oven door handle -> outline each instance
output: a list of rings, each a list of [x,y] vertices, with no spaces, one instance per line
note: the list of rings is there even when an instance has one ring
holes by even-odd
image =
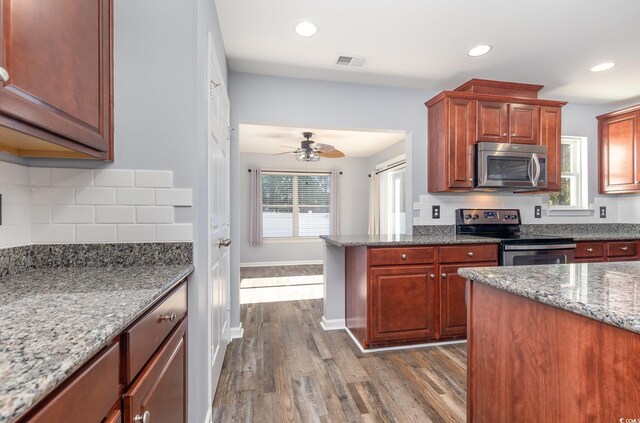
[[[537,187],[541,173],[541,167],[539,159],[537,154],[533,153],[535,154],[532,154],[532,160],[535,166],[535,175],[532,182],[533,186]]]
[[[575,249],[577,244],[551,244],[549,245],[506,245],[503,247],[505,251],[516,251],[537,250],[560,250]]]

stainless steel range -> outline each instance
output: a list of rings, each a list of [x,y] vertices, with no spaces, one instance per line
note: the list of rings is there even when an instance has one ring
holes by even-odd
[[[563,264],[573,262],[576,245],[572,239],[548,235],[529,235],[520,233],[521,218],[519,209],[456,209],[456,234],[496,238],[501,239],[499,264],[503,266],[551,264]]]

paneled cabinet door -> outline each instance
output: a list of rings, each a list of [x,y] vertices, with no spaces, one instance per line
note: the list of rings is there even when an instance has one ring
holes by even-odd
[[[600,159],[601,163],[600,176],[600,192],[605,193],[640,191],[640,112],[633,112],[605,119],[600,121]]]
[[[548,182],[547,191],[559,191],[561,187],[562,158],[561,139],[561,107],[550,107],[544,106],[540,108],[540,145],[547,146],[547,180]]]
[[[519,144],[539,144],[539,130],[540,108],[539,106],[515,103],[509,103],[509,142]]]
[[[124,413],[124,423],[136,423],[136,416],[141,422],[147,412],[149,421],[153,423],[184,423],[186,419],[186,332],[187,318],[185,318],[168,340],[160,348],[141,372],[138,377],[123,397]]]
[[[371,269],[369,297],[370,315],[370,327],[369,342],[397,341],[417,339],[427,340],[436,337],[438,289],[434,266],[395,266],[393,267],[375,267]]]
[[[440,337],[465,335],[467,330],[467,313],[465,297],[466,278],[458,275],[458,269],[466,266],[441,266],[439,278],[440,288]],[[472,266],[479,266],[477,263]]]
[[[0,113],[84,145],[103,152],[108,151],[110,142],[111,120],[111,0],[73,0],[36,2],[20,0],[0,0],[0,9],[3,13],[0,34],[0,65],[7,72],[0,88]]]
[[[493,142],[509,142],[508,132],[509,126],[508,107],[507,103],[483,101],[477,101],[477,135],[478,141]]]
[[[449,102],[448,154],[448,170],[449,188],[473,188],[473,147],[476,140],[476,101],[474,100],[451,98]]]

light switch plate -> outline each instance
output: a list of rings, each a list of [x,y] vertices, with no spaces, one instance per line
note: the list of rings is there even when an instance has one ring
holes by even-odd
[[[432,208],[432,219],[440,219],[440,206],[438,205],[433,205]]]
[[[542,216],[542,207],[540,206],[535,206],[534,217],[537,218],[541,218]]]
[[[601,206],[599,209],[600,214],[600,218],[605,218],[607,217],[606,206]]]

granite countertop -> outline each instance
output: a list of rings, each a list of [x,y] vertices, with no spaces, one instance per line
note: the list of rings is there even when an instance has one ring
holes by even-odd
[[[96,353],[138,317],[150,305],[178,282],[193,271],[193,264],[159,266],[155,265],[140,266],[39,269],[6,276],[0,280],[0,423],[14,421]]]
[[[630,262],[528,266],[469,268],[460,269],[458,273],[466,278],[537,301],[582,315],[590,318],[640,334],[640,262]]]
[[[321,236],[322,239],[329,244],[341,247],[364,246],[412,246],[427,245],[450,244],[475,244],[498,243],[501,241],[496,238],[488,238],[472,236],[458,235],[451,233],[449,234],[415,235],[352,235],[330,236]]]
[[[571,238],[575,241],[614,241],[618,240],[623,241],[636,240],[640,240],[640,233],[632,232],[602,232],[586,233],[564,232],[554,232],[549,235]]]

